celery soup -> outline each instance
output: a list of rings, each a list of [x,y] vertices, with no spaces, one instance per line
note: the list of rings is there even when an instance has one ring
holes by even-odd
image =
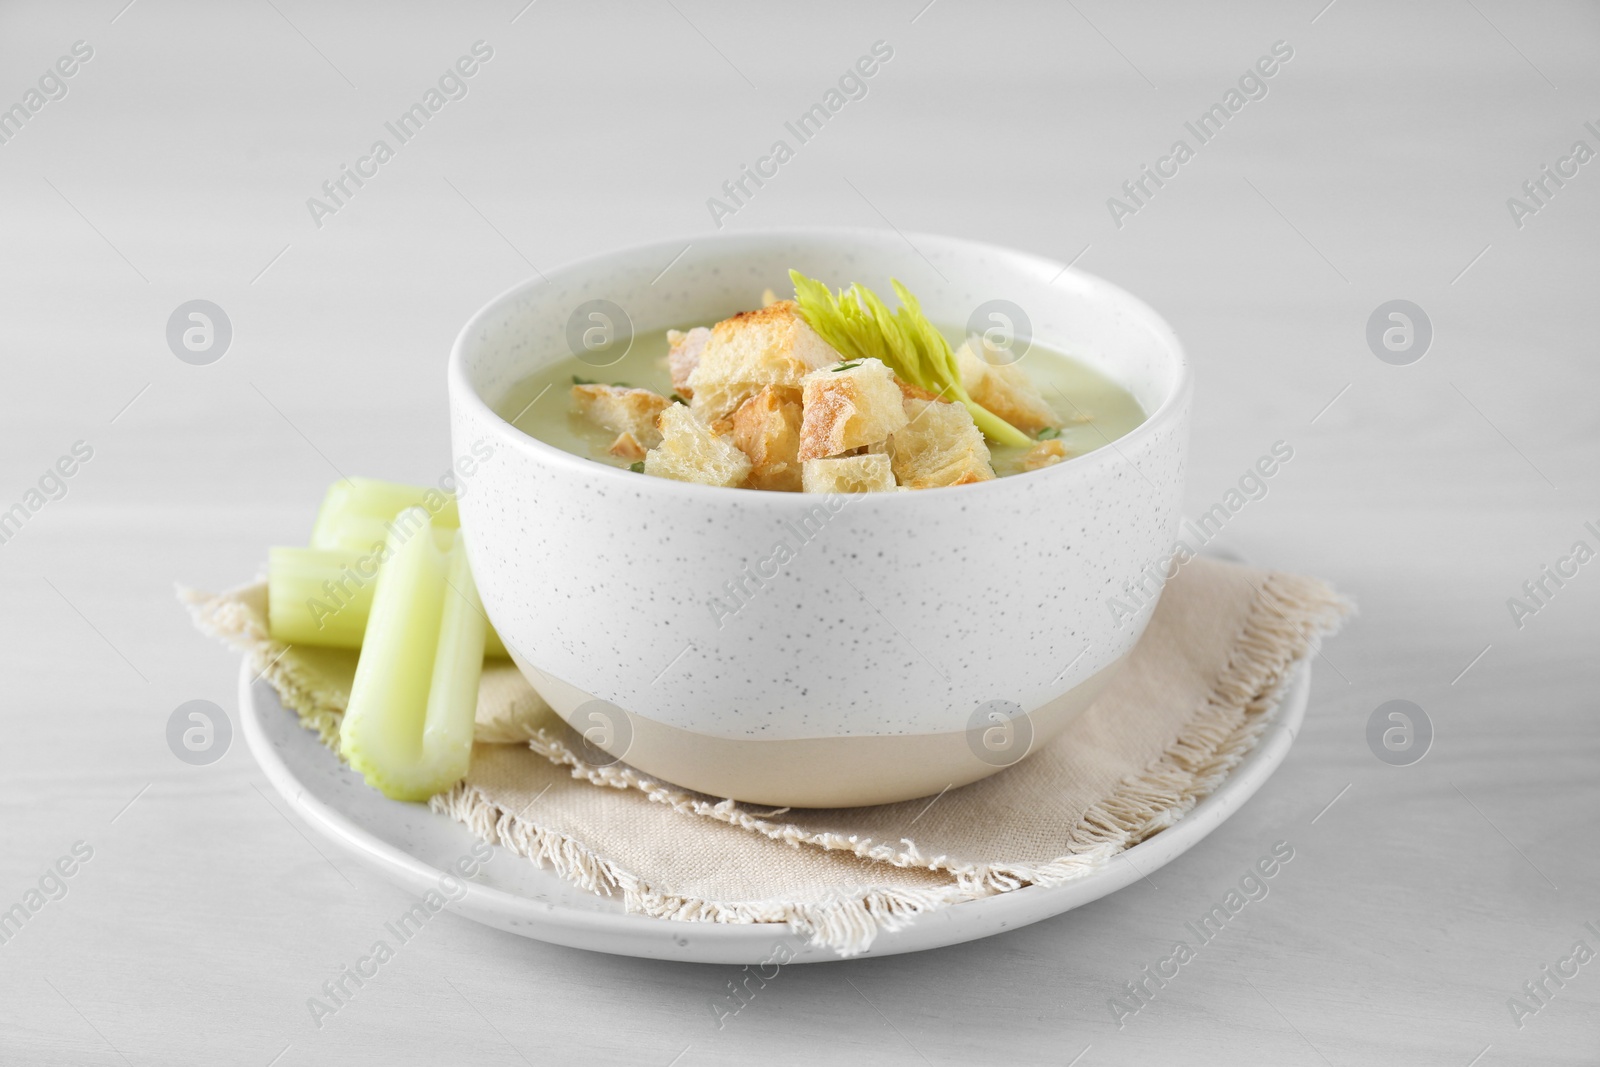
[[[668,343],[665,329],[636,335],[628,352],[609,366],[595,366],[605,359],[591,356],[587,363],[569,355],[514,383],[497,409],[500,415],[531,436],[563,450],[611,466],[628,468],[630,461],[606,451],[616,435],[579,414],[572,405],[569,391],[574,384],[593,382],[638,386],[670,397],[673,392],[667,368]],[[1069,458],[1102,448],[1139,426],[1147,416],[1133,396],[1117,382],[1079,360],[1034,344],[1021,362],[1041,386],[1043,395],[1063,420],[1059,435]],[[996,475],[1020,474],[1024,447],[990,445]]]
[[[835,297],[797,275],[797,300],[776,300],[769,292],[763,306],[707,327],[645,332],[608,347],[554,361],[512,385],[496,407],[501,416],[535,439],[593,461],[645,474],[728,487],[799,491],[862,491],[931,488],[1020,475],[1108,446],[1148,417],[1130,391],[1084,361],[1033,342],[1014,356],[979,337],[927,326],[911,296],[900,289],[903,307],[891,315],[870,291],[857,286]]]

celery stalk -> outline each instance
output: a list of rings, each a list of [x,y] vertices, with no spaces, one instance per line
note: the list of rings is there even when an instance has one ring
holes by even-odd
[[[366,551],[386,540],[388,524],[406,507],[423,507],[437,527],[459,528],[459,514],[454,496],[436,488],[406,485],[368,478],[348,478],[334,483],[327,492],[316,518],[309,547],[320,549],[348,548]]]
[[[468,768],[486,625],[459,538],[444,552],[430,536],[401,536],[398,532],[389,538],[390,555],[375,583],[370,614],[341,730],[341,753],[369,784],[393,799],[422,801],[457,782]],[[402,516],[412,523],[426,512],[409,508]]]
[[[374,585],[383,553],[377,550],[321,549],[274,547],[269,550],[268,575],[268,615],[272,639],[286,644],[353,649],[360,649],[369,618]],[[509,656],[498,634],[490,627],[486,635],[485,655],[495,659]],[[456,532],[434,528],[435,537],[444,536],[446,548]]]

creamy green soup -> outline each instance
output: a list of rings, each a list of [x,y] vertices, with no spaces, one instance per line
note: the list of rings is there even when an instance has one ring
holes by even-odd
[[[616,355],[604,349],[588,355],[586,361],[571,356],[551,363],[516,383],[497,407],[500,415],[532,437],[574,454],[615,467],[628,468],[631,461],[607,452],[617,435],[572,412],[571,385],[592,382],[648,388],[668,397],[673,392],[667,362],[668,343],[665,330],[638,334],[619,359],[601,367]],[[1141,424],[1147,416],[1135,398],[1118,383],[1081,361],[1034,343],[1025,353],[1021,363],[1061,421],[1059,436],[1069,459],[1106,446]],[[999,446],[990,441],[992,463],[997,477],[1023,473],[1022,458],[1028,449]],[[962,340],[960,332],[941,331],[957,346]]]

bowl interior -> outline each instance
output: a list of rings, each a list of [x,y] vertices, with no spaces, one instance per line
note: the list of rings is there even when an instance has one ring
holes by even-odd
[[[545,364],[578,352],[573,339],[591,322],[609,322],[618,335],[710,323],[758,305],[765,288],[787,297],[792,291],[787,272],[793,267],[836,288],[858,281],[891,299],[889,278],[898,278],[918,297],[928,318],[941,327],[985,327],[1007,321],[1017,324],[1016,334],[1082,359],[1131,390],[1149,417],[1178,396],[1186,375],[1182,351],[1168,326],[1145,304],[1110,283],[1029,254],[956,238],[869,230],[823,230],[752,232],[638,246],[572,263],[512,288],[470,321],[457,344],[456,369],[477,396],[493,409],[516,382]]]

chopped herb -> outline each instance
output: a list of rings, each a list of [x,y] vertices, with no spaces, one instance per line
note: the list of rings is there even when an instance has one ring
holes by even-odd
[[[669,398],[672,402],[687,405],[688,401],[686,400],[676,392],[672,392]]]
[[[633,462],[629,467],[630,471],[643,474],[646,466],[642,460]]]
[[[573,385],[588,385],[597,384],[594,380],[583,378],[575,374],[571,376]]]
[[[1038,440],[1044,441],[1054,439],[1059,437],[1060,432],[1059,428],[1047,426],[1039,431],[1037,435]]]
[[[899,281],[890,280],[901,306],[892,312],[878,295],[858,283],[835,295],[825,284],[791,269],[798,309],[805,322],[847,360],[880,359],[903,381],[964,404],[985,436],[998,443],[1017,447],[1030,445],[1032,438],[974,401],[962,386],[957,361],[948,341],[927,319],[915,297]]]
[[[631,384],[619,381],[611,383],[613,387],[625,388],[630,389],[634,388]]]
[[[840,363],[832,368],[832,372],[839,372],[856,368],[861,365],[860,361]]]

